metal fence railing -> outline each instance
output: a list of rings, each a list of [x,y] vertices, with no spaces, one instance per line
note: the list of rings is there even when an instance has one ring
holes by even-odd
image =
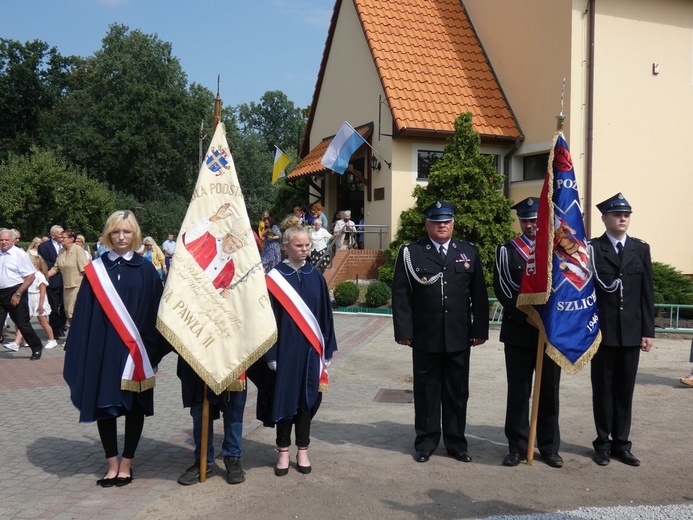
[[[661,332],[679,334],[693,334],[693,305],[675,304],[655,304],[655,308],[656,316],[655,321],[656,331]],[[490,324],[498,325],[502,322],[503,309],[497,299],[493,298],[489,298],[490,317]]]

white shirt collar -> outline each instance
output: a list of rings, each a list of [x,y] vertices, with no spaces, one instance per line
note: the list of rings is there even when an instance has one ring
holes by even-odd
[[[130,261],[133,257],[135,253],[133,252],[135,251],[129,251],[123,255],[119,255],[114,252],[109,250],[108,253],[108,257],[111,261],[115,261],[120,257],[122,256],[126,261]]]
[[[607,232],[606,233],[606,234],[615,250],[618,252],[618,249],[617,244],[620,243],[625,249],[625,244],[627,239],[627,235],[623,235],[625,236],[620,240],[617,239],[611,235]]]

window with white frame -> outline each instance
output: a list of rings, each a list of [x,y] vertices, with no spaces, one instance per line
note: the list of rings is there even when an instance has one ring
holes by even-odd
[[[541,154],[528,155],[523,157],[523,180],[530,180],[543,179],[547,172],[549,153],[539,153]]]
[[[423,181],[427,180],[432,167],[438,159],[439,160],[443,155],[443,151],[420,149],[417,152],[417,181]]]

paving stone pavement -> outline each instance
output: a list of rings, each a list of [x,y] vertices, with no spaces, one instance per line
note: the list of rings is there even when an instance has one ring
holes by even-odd
[[[22,348],[19,353],[0,351],[0,519],[113,519],[266,518],[371,518],[388,519],[469,518],[575,509],[582,506],[691,503],[689,471],[692,463],[688,425],[693,414],[693,392],[677,382],[688,370],[689,338],[656,339],[654,351],[642,356],[636,391],[633,437],[635,454],[643,460],[641,468],[631,468],[617,462],[600,469],[590,459],[594,427],[592,423],[588,368],[574,376],[564,375],[561,382],[561,414],[563,470],[555,470],[538,461],[531,467],[503,468],[500,463],[508,448],[503,432],[506,387],[503,348],[494,329],[488,343],[472,351],[467,434],[474,463],[465,465],[446,456],[442,445],[427,464],[413,463],[413,406],[408,403],[376,402],[380,389],[411,390],[411,350],[393,343],[391,317],[335,314],[339,350],[330,369],[330,386],[311,431],[311,476],[292,471],[287,477],[275,478],[274,430],[262,427],[254,417],[255,391],[250,384],[244,424],[244,466],[247,476],[246,483],[231,487],[220,477],[212,477],[203,484],[186,487],[177,484],[177,478],[192,462],[192,424],[188,411],[182,408],[175,353],[166,357],[160,366],[155,393],[155,415],[147,420],[134,464],[134,483],[124,488],[101,489],[94,482],[104,474],[106,466],[95,424],[80,424],[62,377],[63,349],[45,350],[41,361],[29,361],[30,349]],[[219,455],[221,423],[216,421],[214,444]]]
[[[24,346],[17,354],[0,348],[0,457],[2,472],[0,479],[0,519],[33,518],[67,519],[78,518],[132,518],[163,493],[180,488],[175,480],[193,461],[192,422],[187,409],[183,409],[180,394],[180,384],[175,372],[177,357],[174,353],[166,357],[160,365],[155,392],[155,416],[146,419],[143,435],[137,451],[134,467],[135,484],[121,490],[127,492],[127,500],[123,502],[123,494],[95,486],[95,481],[103,476],[106,467],[102,449],[95,424],[78,424],[78,412],[70,403],[68,389],[62,377],[64,354],[61,341],[60,347],[44,351],[41,360],[29,361],[30,349]],[[351,351],[360,348],[390,324],[390,319],[376,316],[337,316],[335,322],[336,332],[340,345],[338,358],[334,366],[346,362]],[[250,384],[244,422],[244,435],[262,426],[254,417],[256,390]],[[217,420],[214,440],[217,457],[220,453],[222,424]],[[122,448],[122,418],[119,422],[120,444]],[[45,333],[37,328],[37,332],[45,343]],[[223,461],[218,457],[217,463],[223,468]]]

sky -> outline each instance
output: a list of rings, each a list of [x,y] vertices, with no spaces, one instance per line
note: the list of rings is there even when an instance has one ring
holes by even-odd
[[[190,82],[198,83],[216,93],[217,75],[221,74],[220,91],[223,104],[233,106],[243,103],[257,102],[266,91],[281,90],[298,107],[308,106],[311,102],[335,0],[18,0],[0,0],[0,37],[24,42],[39,39],[55,47],[61,55],[89,56],[99,49],[110,24],[119,23],[148,34],[156,34],[160,40],[172,43],[172,54],[178,58]]]

